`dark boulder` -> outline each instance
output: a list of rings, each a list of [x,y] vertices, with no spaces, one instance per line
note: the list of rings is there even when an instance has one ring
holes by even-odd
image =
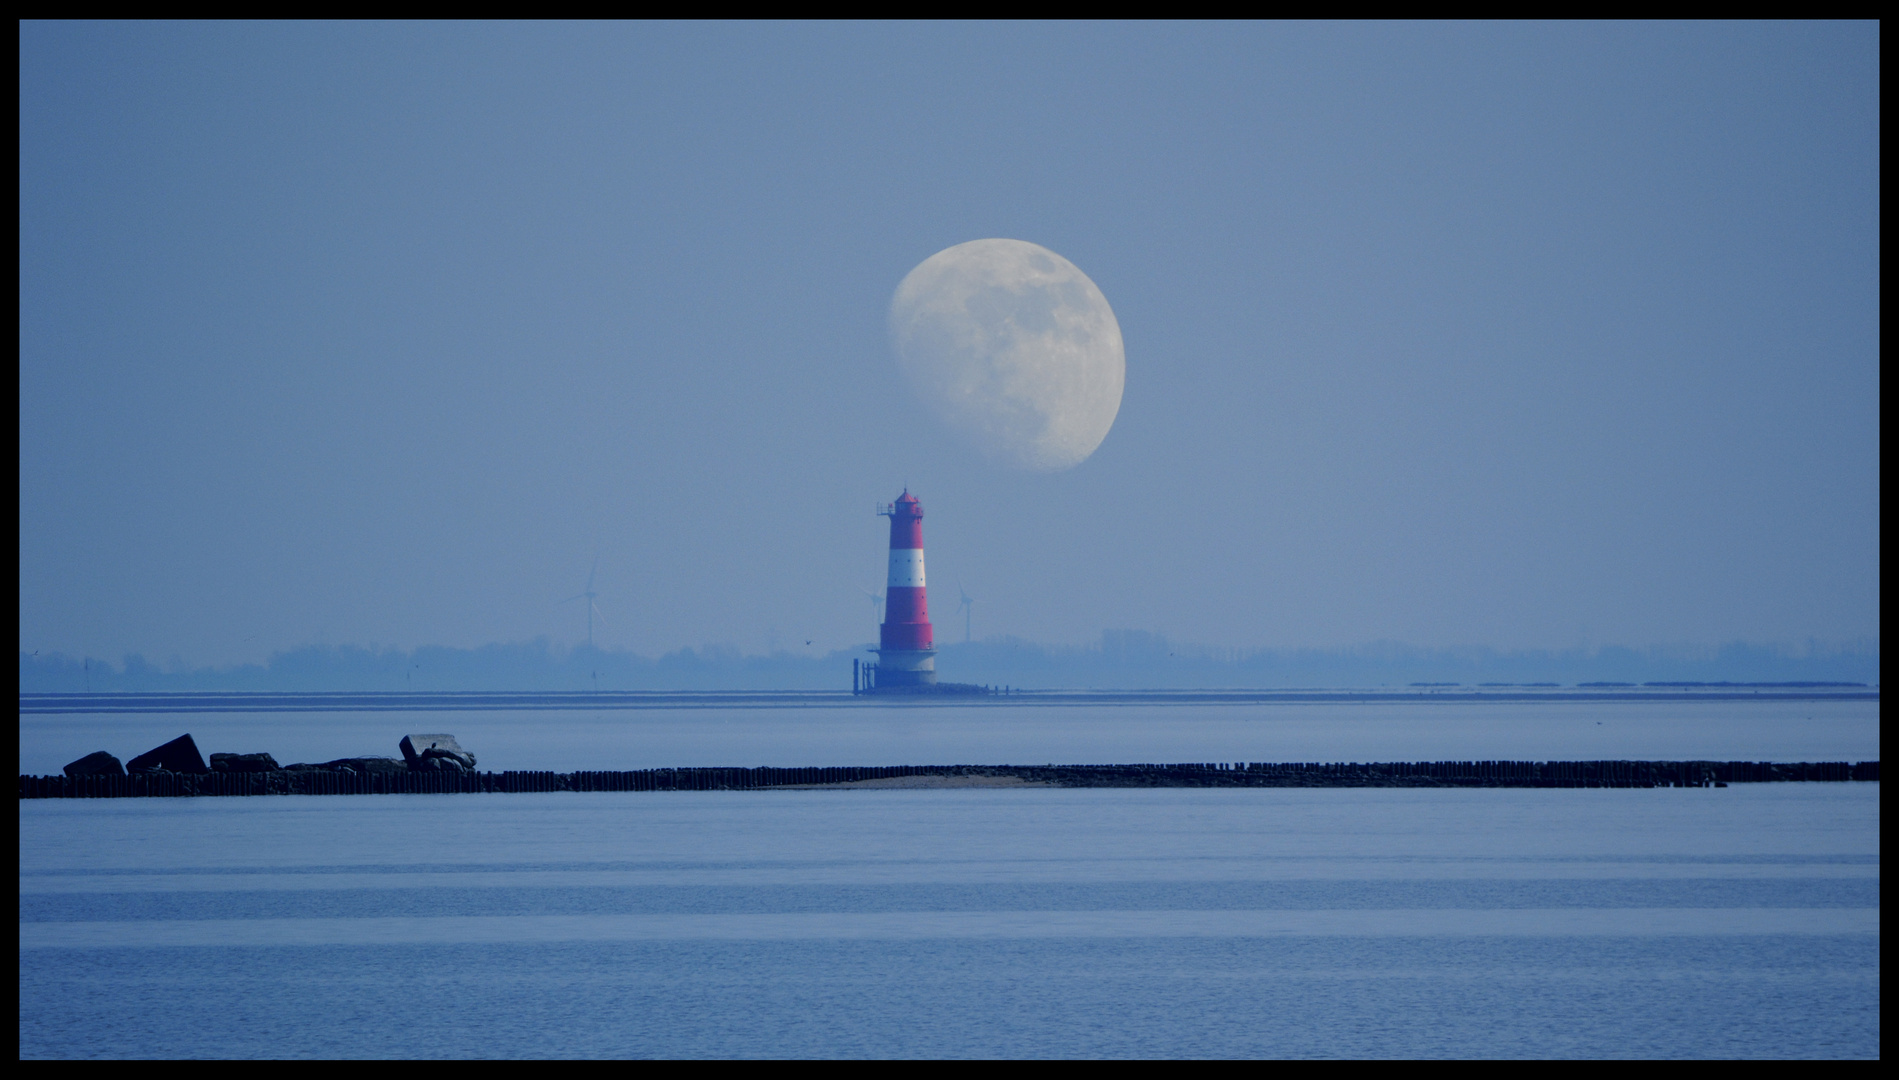
[[[224,753],[212,753],[210,760],[210,767],[213,772],[266,772],[279,771],[279,766],[269,753],[238,754]]]
[[[132,759],[125,767],[131,772],[168,771],[186,773],[204,773],[208,771],[203,758],[194,741],[188,733]]]
[[[374,773],[401,773],[406,771],[406,765],[401,759],[377,756],[340,759],[337,763],[356,772],[365,774]]]
[[[405,763],[399,759],[380,757],[338,759],[320,764],[296,763],[285,767],[285,771],[314,771],[345,772],[357,774],[384,773],[405,773],[409,771]]]
[[[399,745],[409,768],[418,771],[472,771],[476,764],[475,756],[462,749],[451,734],[413,734],[404,736]]]
[[[84,775],[125,775],[125,770],[119,759],[105,751],[97,751],[64,766],[64,774],[69,777]]]

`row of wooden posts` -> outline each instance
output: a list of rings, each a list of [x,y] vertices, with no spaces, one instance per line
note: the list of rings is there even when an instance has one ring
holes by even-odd
[[[909,766],[789,768],[701,768],[570,772],[362,772],[315,770],[19,777],[21,799],[203,796],[486,793],[741,790],[926,776],[1000,776],[1063,786],[1245,786],[1699,787],[1751,782],[1804,781],[1878,781],[1879,762],[1560,761],[1556,762],[1451,761],[1379,763],[1203,763],[1042,766]]]

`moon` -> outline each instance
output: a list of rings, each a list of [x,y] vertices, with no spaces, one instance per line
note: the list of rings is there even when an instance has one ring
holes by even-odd
[[[1060,471],[1082,463],[1102,444],[1118,413],[1125,383],[1124,345],[1117,320],[1098,286],[1072,263],[1045,247],[1014,239],[981,239],[946,248],[917,265],[899,284],[889,310],[890,335],[898,364],[923,402],[986,457],[1000,464],[1038,471]]]

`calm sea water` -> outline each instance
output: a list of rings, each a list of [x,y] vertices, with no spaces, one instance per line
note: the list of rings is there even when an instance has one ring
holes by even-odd
[[[41,801],[20,804],[20,1040],[22,1057],[933,1056],[1408,1056],[1875,1057],[1879,1054],[1878,784],[1800,784],[1681,790],[963,790]],[[1115,760],[1110,753],[1054,753],[1049,760]]]

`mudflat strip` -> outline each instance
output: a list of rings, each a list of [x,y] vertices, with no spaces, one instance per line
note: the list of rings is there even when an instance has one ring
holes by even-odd
[[[780,790],[912,789],[1057,787],[1062,785],[1047,781],[1034,780],[1013,775],[963,774],[959,775],[917,775],[815,784],[781,785]]]
[[[365,772],[327,766],[256,772],[141,772],[19,777],[20,799],[298,795],[433,794],[795,789],[799,788],[1098,787],[1612,787],[1620,788],[1715,787],[1757,782],[1878,782],[1879,762],[1628,761],[1624,760],[1558,761],[1469,760],[1367,763],[1233,762],[1106,765],[984,765],[682,768],[597,772],[474,772],[461,769]]]

